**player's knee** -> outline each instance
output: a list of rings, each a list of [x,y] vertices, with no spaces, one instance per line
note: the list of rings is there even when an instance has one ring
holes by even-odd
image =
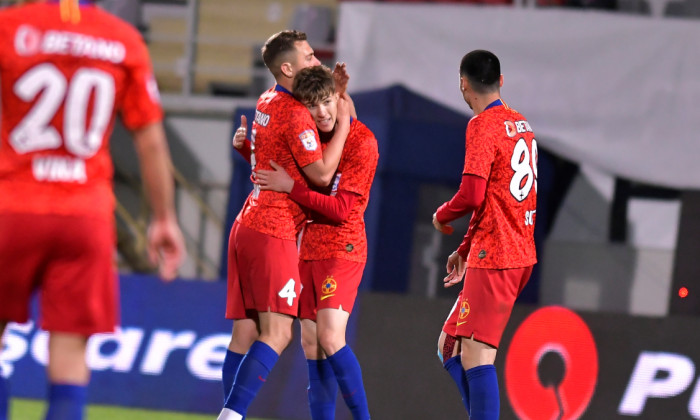
[[[260,334],[254,324],[251,326],[241,323],[235,322],[232,334],[231,341],[229,345],[229,349],[235,350],[236,349],[247,349],[258,339]]]
[[[277,334],[276,338],[278,342],[279,343],[285,347],[289,345],[292,341],[293,335],[291,330],[281,330],[277,332]]]
[[[343,335],[332,329],[327,329],[323,330],[318,330],[318,342],[326,354],[330,355],[334,354],[343,347],[345,346],[345,338]]]
[[[301,340],[301,344],[305,354],[309,358],[315,358],[317,357],[310,357],[318,354],[318,344],[317,339],[315,334],[304,334],[302,331]]]

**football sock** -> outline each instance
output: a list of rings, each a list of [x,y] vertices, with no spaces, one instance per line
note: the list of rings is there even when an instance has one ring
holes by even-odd
[[[469,386],[464,369],[462,368],[461,361],[461,356],[457,355],[449,359],[444,363],[444,367],[456,384],[459,390],[464,405],[468,414],[470,411],[469,390]]]
[[[466,370],[465,373],[468,381],[468,385],[470,400],[470,419],[475,420],[498,420],[499,416],[500,406],[499,390],[496,372],[494,365],[482,365]]]
[[[363,419],[361,420],[370,419],[366,396],[362,380],[362,376],[359,362],[349,346],[346,345],[341,349],[327,359],[330,363],[334,372],[344,399],[353,416],[354,420]]]
[[[333,420],[335,417],[335,403],[337,394],[338,384],[332,367],[328,359],[312,360],[307,360],[309,377],[308,397],[312,420]]]
[[[246,355],[227,350],[222,369],[222,381],[224,397],[224,402],[225,402],[233,386],[236,374],[243,358]]]
[[[83,419],[87,396],[87,386],[63,384],[59,384],[51,383],[49,389],[49,401],[47,413],[45,419],[48,420],[79,420]]]
[[[9,397],[9,393],[7,384],[6,380],[2,374],[2,370],[0,366],[0,420],[7,420],[8,418]]]
[[[277,353],[268,345],[260,341],[255,341],[243,359],[238,370],[231,392],[225,404],[225,407],[236,412],[245,417],[248,408],[266,380],[270,372],[276,363],[279,357]]]

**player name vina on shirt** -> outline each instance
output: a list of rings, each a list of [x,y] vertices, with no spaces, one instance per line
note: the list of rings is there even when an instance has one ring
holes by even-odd
[[[133,27],[93,5],[81,6],[81,19],[76,22],[64,22],[53,3],[37,3],[18,8],[7,8],[0,13],[0,37],[8,42],[0,44],[0,65],[3,69],[2,85],[4,102],[1,109],[14,112],[2,112],[0,159],[0,211],[30,213],[75,214],[111,219],[114,208],[112,189],[113,168],[108,145],[114,113],[120,113],[124,126],[133,131],[161,120],[163,115],[149,56],[141,35]]]

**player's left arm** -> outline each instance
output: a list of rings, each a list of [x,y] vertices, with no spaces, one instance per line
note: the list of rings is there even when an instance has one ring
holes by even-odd
[[[486,184],[486,180],[479,176],[471,174],[463,174],[461,183],[457,192],[450,201],[446,202],[437,209],[433,216],[433,224],[437,230],[447,234],[451,233],[451,229],[450,222],[462,217],[476,209],[483,203],[485,196]]]
[[[319,213],[326,217],[335,223],[341,223],[347,219],[354,204],[359,195],[349,191],[343,190],[338,190],[335,196],[326,195],[312,190],[300,182],[295,182],[283,168],[273,161],[269,161],[273,170],[257,170],[255,174],[255,182],[260,185],[261,190],[268,190],[287,193],[291,199],[301,205]]]
[[[333,136],[322,153],[323,158],[301,167],[304,174],[310,182],[317,186],[325,186],[329,185],[339,164],[345,143],[350,131],[350,127],[349,104],[342,97],[338,102],[337,122]]]
[[[495,156],[493,133],[488,130],[492,127],[482,119],[476,117],[469,121],[466,134],[465,160],[460,187],[454,197],[448,202],[443,204],[433,215],[433,225],[439,231],[449,234],[454,230],[448,223],[467,214],[480,206],[484,199],[487,181],[490,176],[491,165]]]
[[[178,268],[185,256],[184,240],[178,224],[174,207],[174,184],[172,174],[172,164],[165,133],[162,123],[162,112],[158,90],[147,49],[139,34],[134,31],[128,48],[124,100],[119,107],[124,124],[131,131],[140,165],[142,180],[144,184],[153,216],[148,229],[148,251],[151,261],[159,266],[160,276],[165,280],[172,280],[176,276]]]
[[[161,123],[157,122],[133,131],[134,142],[140,164],[141,174],[148,196],[153,215],[148,231],[148,251],[151,262],[158,265],[161,277],[166,280],[172,280],[176,276],[178,268],[185,256],[184,240],[178,224],[174,208],[174,187],[171,172],[172,165],[163,127]]]

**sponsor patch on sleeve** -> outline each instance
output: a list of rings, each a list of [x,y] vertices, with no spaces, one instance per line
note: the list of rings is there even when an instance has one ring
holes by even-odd
[[[314,130],[306,130],[298,135],[304,147],[307,151],[313,151],[317,149],[318,145],[315,135]]]

